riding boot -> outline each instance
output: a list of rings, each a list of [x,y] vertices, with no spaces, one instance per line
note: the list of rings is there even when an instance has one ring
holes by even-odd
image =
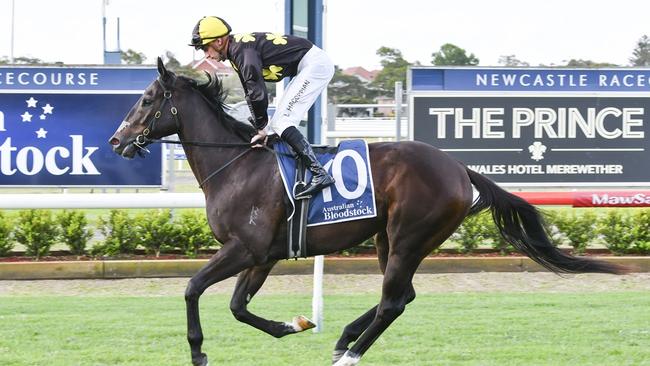
[[[301,199],[311,196],[335,182],[334,178],[328,174],[316,157],[309,143],[301,133],[296,129],[298,128],[292,126],[286,129],[281,135],[282,139],[288,143],[298,155],[299,157],[308,168],[312,174],[311,182],[306,186],[304,190],[296,194],[295,199]]]

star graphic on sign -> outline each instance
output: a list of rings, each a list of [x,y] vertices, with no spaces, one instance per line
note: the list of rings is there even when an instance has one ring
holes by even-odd
[[[25,112],[21,115],[22,119],[22,122],[31,122],[32,116],[32,115],[27,112]]]
[[[32,97],[29,98],[31,99],[26,100],[27,106],[29,108],[33,107],[34,108],[35,108],[38,101]]]
[[[35,131],[37,135],[37,138],[46,138],[46,135],[48,131],[45,130],[41,127],[39,130]]]
[[[43,114],[42,114],[39,116],[40,120],[45,120],[46,118],[47,117]]]
[[[43,114],[52,114],[52,111],[54,107],[47,103],[43,108],[42,106],[43,112]]]

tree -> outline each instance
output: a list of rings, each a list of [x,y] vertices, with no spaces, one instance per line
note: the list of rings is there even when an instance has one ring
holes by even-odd
[[[167,50],[163,59],[166,60],[164,64],[165,64],[165,68],[172,69],[170,70],[175,71],[181,68],[182,68],[181,63],[177,60],[173,52]]]
[[[188,65],[182,65],[171,51],[166,51],[165,54],[164,59],[166,59],[165,63],[165,67],[170,70],[178,74],[197,79],[203,77],[203,72],[199,70],[194,69]]]
[[[517,59],[515,55],[503,55],[499,57],[498,63],[506,67],[527,67],[531,65],[527,62]]]
[[[14,64],[36,65],[41,65],[46,63],[41,60],[42,59],[30,57],[26,57],[22,56],[24,57],[15,57],[14,60]]]
[[[128,49],[127,51],[121,51],[121,60],[126,64],[135,64],[139,65],[144,63],[145,60],[146,62],[146,57],[144,53],[138,52],[132,49]]]
[[[47,62],[40,59],[31,57],[20,56],[14,58],[13,64],[18,65],[55,65],[60,66],[64,64],[64,63],[60,61],[52,62]],[[0,64],[9,64],[9,58],[3,55],[0,59]]]
[[[376,88],[381,95],[393,95],[395,82],[401,81],[402,85],[406,85],[406,77],[408,66],[411,64],[403,58],[401,51],[391,48],[385,47],[381,47],[377,50],[376,54],[382,58],[380,62],[383,68],[378,74],[371,84],[372,87]]]
[[[632,66],[642,66],[646,67],[650,66],[650,39],[647,35],[643,35],[639,40],[636,47],[633,51],[633,56],[629,60]]]
[[[432,54],[432,64],[438,66],[461,66],[465,65],[472,66],[478,65],[479,59],[473,54],[467,55],[465,50],[455,45],[448,43],[442,45],[439,51]]]
[[[567,62],[566,67],[590,68],[613,67],[619,66],[618,65],[610,63],[604,62],[596,62],[589,60],[576,59],[572,59]]]
[[[378,92],[355,76],[344,74],[338,66],[335,66],[335,72],[333,77],[328,86],[328,100],[330,103],[341,104],[368,104],[373,102],[373,98]]]

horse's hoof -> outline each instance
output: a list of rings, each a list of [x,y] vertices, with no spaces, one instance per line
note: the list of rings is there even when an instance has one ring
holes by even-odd
[[[334,350],[332,356],[332,365],[336,364],[342,357],[345,353],[348,350],[344,349],[341,349],[343,350]]]
[[[296,333],[304,331],[316,327],[314,323],[304,316],[298,316],[294,317],[292,322],[290,325],[295,331]]]
[[[201,353],[199,357],[197,358],[193,358],[192,361],[193,366],[207,366],[209,365],[207,356],[205,353]]]
[[[349,351],[347,351],[337,362],[332,365],[335,366],[356,366],[359,362],[361,357],[354,354]]]

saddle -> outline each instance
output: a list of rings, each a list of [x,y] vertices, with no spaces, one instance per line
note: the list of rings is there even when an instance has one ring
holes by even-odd
[[[286,143],[275,141],[273,145],[286,194],[288,242],[288,258],[304,257],[308,255],[306,247],[306,227],[376,217],[376,210],[374,196],[374,189],[368,156],[368,146],[364,140],[347,140],[336,146],[311,146],[323,167],[338,177],[335,185],[329,186],[309,198],[297,200],[294,195],[300,192],[310,180],[311,174],[309,170]]]
[[[307,246],[306,233],[308,221],[309,207],[311,197],[294,200],[293,211],[291,202],[287,202],[287,217],[290,217],[287,224],[288,232],[288,257],[296,260],[300,257],[307,258]],[[293,155],[296,165],[295,177],[294,178],[295,183],[292,189],[293,197],[304,190],[308,184],[307,165],[295,154]],[[320,155],[326,153],[336,154],[337,147],[322,145],[312,145],[315,154]]]

